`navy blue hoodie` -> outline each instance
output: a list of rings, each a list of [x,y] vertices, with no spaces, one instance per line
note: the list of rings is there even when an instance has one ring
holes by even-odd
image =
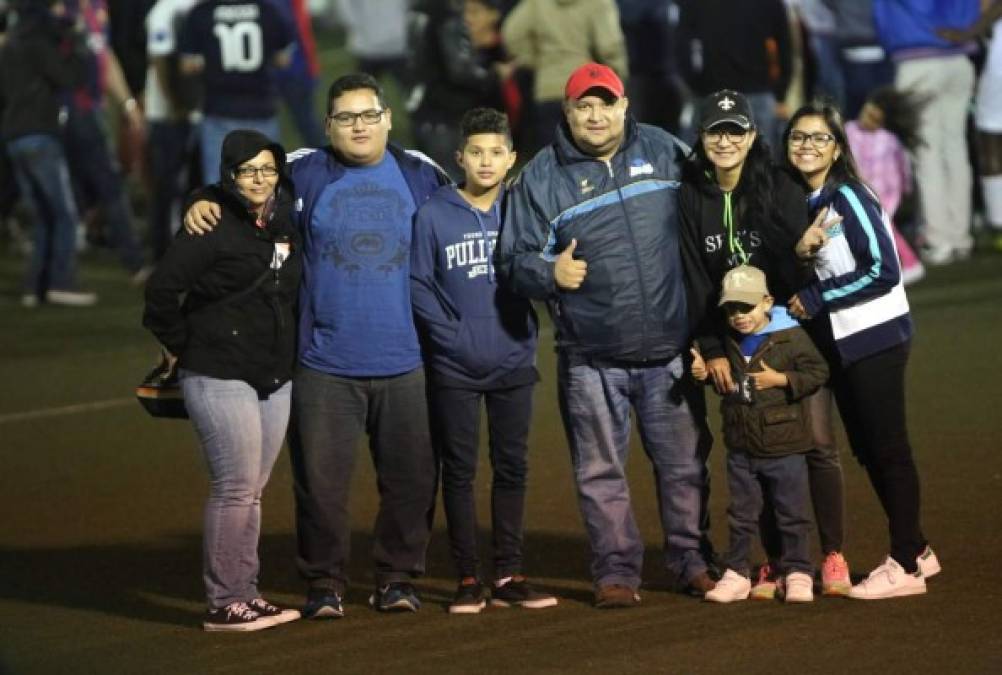
[[[478,388],[488,388],[520,371],[530,371],[535,380],[534,364],[538,330],[537,319],[529,300],[515,295],[499,284],[492,258],[503,214],[503,190],[489,210],[484,212],[469,204],[451,184],[436,191],[417,213],[412,239],[410,271],[412,302],[417,325],[422,335],[426,360],[433,373],[453,383]]]

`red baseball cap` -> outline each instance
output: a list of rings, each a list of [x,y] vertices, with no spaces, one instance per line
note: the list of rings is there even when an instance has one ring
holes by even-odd
[[[565,99],[580,99],[589,89],[596,88],[604,89],[618,98],[624,97],[624,86],[617,74],[608,66],[592,62],[582,65],[571,74],[565,86]]]

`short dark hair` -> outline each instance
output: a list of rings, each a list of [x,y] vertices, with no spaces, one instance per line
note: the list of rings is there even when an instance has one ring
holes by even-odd
[[[513,142],[510,128],[507,117],[503,112],[492,108],[480,107],[468,110],[463,116],[460,123],[460,131],[462,143],[464,147],[470,136],[478,134],[499,134],[505,137],[508,148],[512,148]]]
[[[368,89],[375,93],[382,108],[387,108],[384,91],[377,79],[368,73],[353,73],[338,78],[330,85],[327,98],[327,113],[328,117],[333,111],[333,101],[347,92]]]

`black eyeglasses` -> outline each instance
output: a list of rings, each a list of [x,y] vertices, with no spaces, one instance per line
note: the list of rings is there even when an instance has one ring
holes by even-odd
[[[357,113],[351,112],[343,112],[328,116],[328,119],[332,120],[337,126],[346,128],[354,126],[357,119],[361,119],[366,125],[374,125],[380,121],[385,111],[384,109],[369,109]]]
[[[274,166],[266,165],[261,167],[247,166],[241,166],[236,168],[234,174],[239,178],[251,178],[258,174],[259,174],[264,178],[273,178],[279,175],[278,169]]]
[[[705,140],[710,143],[714,144],[725,138],[731,143],[741,143],[747,136],[748,130],[735,127],[736,128],[706,130],[702,132]]]
[[[822,149],[826,147],[835,139],[831,134],[821,132],[807,133],[799,131],[793,131],[789,134],[788,141],[791,146],[802,146],[809,138],[812,145],[818,149]]]

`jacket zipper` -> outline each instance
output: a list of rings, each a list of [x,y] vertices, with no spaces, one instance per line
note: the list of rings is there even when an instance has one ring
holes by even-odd
[[[611,160],[605,161],[610,178],[616,187],[617,192],[629,235],[630,241],[634,251],[634,259],[638,275],[638,284],[640,289],[642,310],[641,314],[642,354],[641,361],[647,361],[648,347],[647,327],[648,301],[640,259],[639,251],[628,213],[620,184],[616,179]]]

